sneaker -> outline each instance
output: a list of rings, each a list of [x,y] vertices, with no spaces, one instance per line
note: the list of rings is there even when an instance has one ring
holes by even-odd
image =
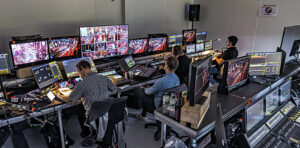
[[[139,114],[138,116],[137,114],[137,119],[141,120],[146,122],[148,119],[145,115],[145,117]]]

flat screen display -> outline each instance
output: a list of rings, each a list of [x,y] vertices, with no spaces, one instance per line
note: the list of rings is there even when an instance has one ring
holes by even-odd
[[[204,43],[197,43],[196,46],[196,52],[199,52],[204,50],[205,49],[204,45],[206,44]]]
[[[53,59],[61,58],[66,57],[78,57],[79,55],[78,43],[79,43],[78,37],[71,37],[69,38],[64,38],[56,39],[52,39],[48,41],[49,46],[50,58]]]
[[[130,54],[139,54],[147,52],[148,39],[146,38],[142,39],[135,39],[129,40],[129,50]]]
[[[239,58],[241,59],[234,60],[229,62],[228,67],[227,80],[227,84],[229,88],[242,82],[248,79],[248,72],[249,68],[250,58]]]
[[[246,109],[246,115],[247,117],[246,122],[247,120],[246,126],[246,130],[248,131],[250,130],[261,121],[264,119],[264,101],[265,100],[261,99],[260,100],[252,105]]]
[[[209,41],[205,42],[205,50],[212,50],[213,48],[213,41]]]
[[[8,54],[0,54],[0,75],[7,74],[11,73],[10,72],[10,70],[8,62]]]
[[[107,26],[85,27],[80,27],[80,31],[81,47],[82,57],[91,57],[94,59],[98,59],[116,56],[122,55],[126,55],[129,53],[128,48],[128,25],[118,25],[114,26]]]
[[[156,38],[149,38],[149,50],[147,51],[151,52],[160,51],[164,51],[166,49],[167,45],[167,37],[160,37]]]
[[[88,61],[89,62],[91,66],[91,70],[94,72],[98,72],[97,71],[96,67],[93,61],[90,57],[86,57],[82,58],[79,58],[67,60],[63,60],[62,62],[65,72],[67,76],[67,78],[78,77],[79,75],[78,71],[77,73],[76,65],[82,60]]]
[[[192,30],[183,30],[183,43],[196,43],[196,30],[194,29],[190,29]]]
[[[188,54],[195,53],[196,52],[196,48],[195,44],[190,44],[186,45],[186,53]]]
[[[196,35],[196,42],[198,43],[202,43],[206,41],[206,38],[207,32],[197,32]]]
[[[279,90],[278,88],[276,89],[266,96],[266,115],[268,115],[272,113],[279,105]]]
[[[169,35],[169,47],[172,48],[170,47],[175,47],[177,45],[182,45],[182,41],[183,35],[182,34],[178,34],[176,35]]]
[[[46,40],[42,40],[44,41],[35,41],[23,43],[13,43],[11,44],[11,48],[12,52],[13,60],[15,67],[19,67],[18,66],[41,61],[49,60],[48,45]]]

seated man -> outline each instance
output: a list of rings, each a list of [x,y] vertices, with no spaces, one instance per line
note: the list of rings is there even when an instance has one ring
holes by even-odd
[[[238,43],[238,38],[235,36],[229,36],[227,42],[226,41],[226,46],[227,50],[225,50],[222,54],[215,56],[212,60],[212,64],[217,66],[215,67],[213,67],[211,71],[211,75],[213,75],[213,79],[211,76],[211,80],[210,80],[212,84],[216,83],[216,80],[218,75],[220,71],[220,69],[223,65],[223,63],[227,60],[233,59],[238,57],[238,51],[236,47],[237,41]]]
[[[75,86],[75,87],[69,97],[69,100],[72,100],[72,104],[77,104],[79,99],[81,99],[84,109],[79,110],[77,111],[78,117],[82,130],[82,137],[86,137],[89,133],[89,129],[87,127],[83,126],[92,103],[98,101],[102,101],[105,99],[109,98],[110,94],[111,93],[117,90],[117,87],[113,84],[111,80],[104,76],[103,76],[91,71],[91,66],[88,61],[82,60],[76,66],[76,68],[80,76],[83,80]]]
[[[134,91],[135,93],[141,100],[143,108],[142,116],[145,117],[147,112],[153,113],[154,109],[159,107],[164,90],[175,87],[180,85],[180,83],[179,79],[175,73],[176,70],[178,66],[178,62],[176,58],[173,56],[170,57],[166,59],[164,69],[166,73],[167,74],[163,77],[157,80],[152,87],[144,89],[137,89]]]

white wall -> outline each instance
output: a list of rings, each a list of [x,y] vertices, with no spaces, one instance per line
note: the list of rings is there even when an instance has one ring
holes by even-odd
[[[11,39],[10,40],[11,36],[17,36],[39,34],[43,34],[45,37],[52,36],[79,35],[79,25],[91,25],[114,24],[121,24],[122,22],[121,0],[113,0],[115,1],[107,0],[0,0],[0,51],[9,51],[8,43]]]

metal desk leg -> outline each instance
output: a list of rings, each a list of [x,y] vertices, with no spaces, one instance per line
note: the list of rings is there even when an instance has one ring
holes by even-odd
[[[191,141],[191,146],[194,148],[198,147],[197,146],[197,141],[195,139],[191,139],[190,143]]]
[[[161,124],[161,145],[162,147],[165,143],[166,139],[166,125],[163,121]]]
[[[65,148],[65,143],[63,131],[63,126],[62,121],[61,110],[58,110],[58,115],[59,127],[61,140],[62,148]]]

